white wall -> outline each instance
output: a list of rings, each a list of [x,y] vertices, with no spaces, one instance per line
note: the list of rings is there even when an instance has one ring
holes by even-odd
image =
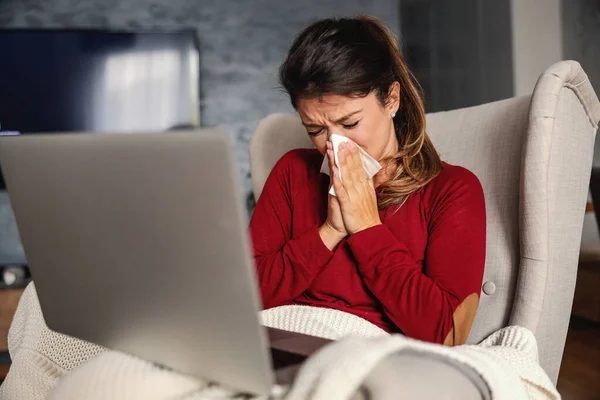
[[[510,0],[511,7],[513,71],[514,77],[513,87],[515,96],[527,95],[531,93],[538,78],[545,69],[554,63],[563,59],[562,38],[561,0]]]

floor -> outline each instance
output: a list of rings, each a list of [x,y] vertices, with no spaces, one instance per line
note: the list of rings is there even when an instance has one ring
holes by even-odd
[[[4,364],[0,364],[0,384],[2,383],[7,374],[9,369],[9,365]]]
[[[600,324],[589,321],[581,318],[573,317],[570,324],[557,387],[564,400],[600,400]]]

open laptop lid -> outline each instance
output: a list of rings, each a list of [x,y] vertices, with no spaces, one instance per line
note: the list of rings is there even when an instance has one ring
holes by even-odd
[[[40,135],[0,138],[0,160],[23,244],[36,286],[47,325],[53,330],[141,357],[196,377],[211,379],[257,395],[269,393],[273,380],[265,333],[258,320],[259,300],[248,244],[245,219],[228,135],[222,131],[200,130],[186,133],[118,135],[98,134]]]

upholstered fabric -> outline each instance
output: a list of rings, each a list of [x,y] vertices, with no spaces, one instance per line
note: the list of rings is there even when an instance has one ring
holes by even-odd
[[[507,325],[513,300],[517,277],[517,266],[519,255],[519,232],[518,227],[520,160],[522,154],[521,145],[526,128],[528,104],[528,98],[518,98],[470,108],[428,115],[427,129],[442,158],[450,163],[464,166],[476,174],[482,185],[486,201],[487,231],[486,266],[483,284],[486,289],[481,292],[479,309],[469,337],[469,343],[476,343],[497,329]]]
[[[547,213],[538,212],[535,219],[547,221],[548,232],[547,243],[547,275],[543,301],[536,305],[542,307],[541,316],[535,332],[540,348],[541,360],[551,378],[558,376],[573,299],[582,229],[589,184],[595,135],[600,115],[600,104],[585,74],[577,63],[559,63],[542,76],[533,97],[529,131],[544,131],[541,121],[553,121],[550,141],[548,163],[542,171],[546,173],[538,178],[540,183],[546,182]],[[530,221],[526,226],[522,226],[522,246],[532,247],[525,234],[532,233],[537,224]],[[511,323],[524,325],[521,320],[529,318],[520,312],[522,308],[518,304],[511,317]],[[530,304],[526,296],[531,290],[524,286],[520,298],[524,306]],[[529,214],[533,217],[535,206],[532,202]],[[533,202],[534,197],[531,193],[526,199]],[[524,187],[534,187],[525,180]],[[531,258],[538,256],[530,253]],[[532,145],[531,152],[536,151]],[[522,253],[522,264],[525,257]],[[525,312],[531,311],[526,307]]]
[[[476,343],[507,324],[524,326],[534,332],[539,343],[541,364],[551,378],[556,382],[562,356],[573,296],[579,248],[593,152],[593,143],[600,115],[600,103],[585,73],[576,61],[564,61],[551,66],[540,78],[532,95],[468,108],[427,115],[427,130],[443,159],[450,163],[464,166],[476,174],[481,181],[486,198],[487,220],[487,247],[486,268],[479,310],[468,343]],[[252,139],[250,153],[253,189],[258,198],[271,168],[284,153],[295,148],[312,146],[297,116],[275,113],[261,121]]]
[[[300,148],[311,148],[312,144],[307,134],[305,129],[297,116],[288,114],[279,113],[268,116],[261,121],[257,127],[255,133],[250,142],[250,152],[251,178],[254,195],[257,200],[260,195],[264,185],[271,170],[282,155],[293,149]]]

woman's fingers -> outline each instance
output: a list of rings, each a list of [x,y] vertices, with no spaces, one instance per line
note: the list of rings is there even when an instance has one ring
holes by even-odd
[[[364,183],[365,179],[364,170],[360,156],[360,153],[357,145],[353,143],[349,143],[348,150],[348,155],[350,167],[350,171],[352,178],[355,183]]]
[[[330,183],[334,188],[336,194],[339,200],[340,192],[343,198],[345,192],[340,177],[340,169],[336,165],[334,156],[333,145],[328,140],[327,145],[327,153],[328,161],[330,169]]]
[[[347,159],[346,148],[345,143],[340,143],[338,153],[339,168],[341,171],[341,175],[343,180],[340,182],[344,187],[348,187],[350,184],[351,177],[349,174]]]
[[[327,141],[326,144],[326,153],[328,160],[328,164],[331,172],[332,169],[332,166],[334,162],[333,157],[333,147],[331,143],[332,142]]]
[[[347,231],[352,234],[381,223],[379,217],[376,198],[372,179],[366,179],[359,150],[357,146],[353,144],[341,144],[339,150],[338,155],[339,167],[333,166],[334,185],[341,209],[342,217]],[[340,169],[342,173],[342,179],[338,178]]]
[[[354,144],[354,148],[345,144],[341,148],[339,154],[339,160],[343,178],[342,183],[352,198],[352,193],[359,189],[359,187],[363,184],[364,178],[364,171],[362,166],[362,162],[358,154],[358,160],[355,156],[354,152],[358,150]]]
[[[334,175],[333,184],[340,201],[351,200],[355,198],[358,200],[364,197],[374,186],[372,181],[370,182],[366,178],[359,149],[357,145],[351,142],[339,144],[338,155],[339,168],[335,163],[333,149],[326,151],[330,160],[330,167],[331,171],[336,171],[331,175]],[[342,178],[340,180],[340,170]]]
[[[331,175],[331,182],[329,183],[333,184],[333,173],[335,165],[335,162],[333,149],[328,149],[327,152],[328,162]]]
[[[332,172],[333,184],[335,190],[336,196],[337,196],[339,201],[343,203],[343,202],[347,201],[348,197],[348,195],[347,191],[342,182],[342,181],[339,176],[339,169],[335,164],[332,168]]]

